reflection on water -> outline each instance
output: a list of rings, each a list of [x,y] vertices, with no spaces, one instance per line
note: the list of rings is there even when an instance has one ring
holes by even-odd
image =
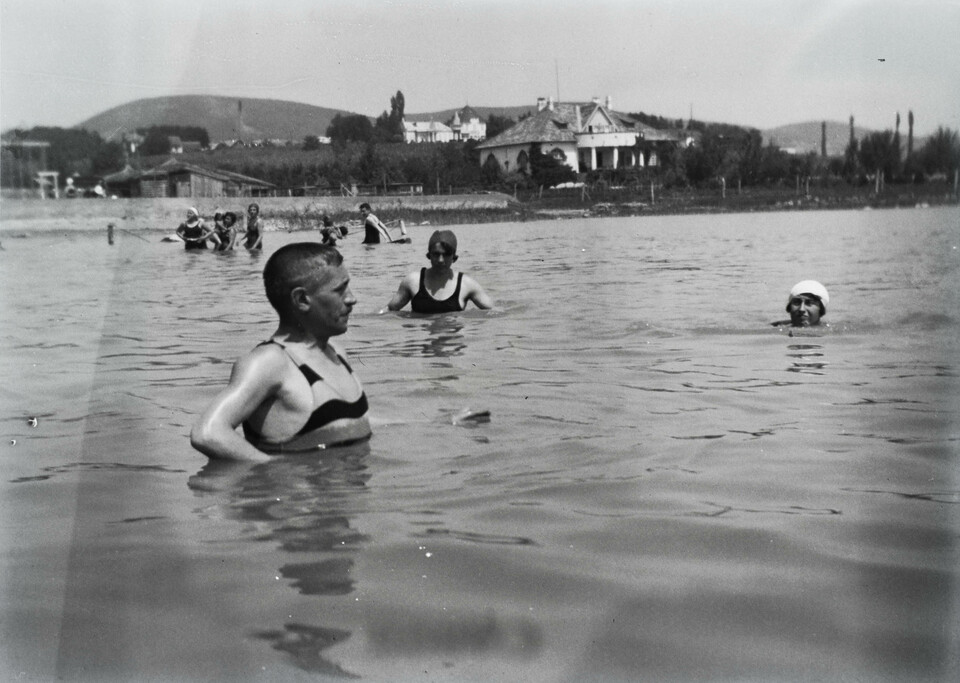
[[[331,449],[318,456],[308,455],[278,457],[271,462],[253,465],[212,460],[190,479],[189,486],[204,500],[214,496],[219,514],[240,523],[252,542],[274,541],[283,553],[319,555],[319,559],[286,563],[278,568],[278,575],[302,596],[345,596],[355,590],[350,573],[354,565],[354,555],[367,539],[351,527],[349,512],[357,509],[366,483],[370,477],[365,461],[370,445],[364,443],[341,449]],[[253,635],[292,657],[296,666],[307,671],[341,676],[356,677],[325,658],[324,651],[350,637],[350,631],[316,624],[286,623],[282,629],[255,629]],[[214,514],[208,504],[201,510],[204,516]]]
[[[442,314],[428,317],[414,315],[404,318],[401,328],[404,332],[404,338],[391,346],[391,351],[399,356],[410,357],[445,358],[461,356],[466,348],[466,342],[462,332],[464,325],[459,315]]]
[[[794,344],[787,347],[790,353],[786,354],[788,358],[795,359],[787,369],[788,372],[802,373],[820,375],[826,374],[820,371],[825,369],[827,365],[826,361],[822,359],[824,355],[822,351],[823,347],[819,345],[809,344],[798,345]]]
[[[199,253],[117,232],[111,249],[97,235],[46,235],[4,241],[0,339],[0,438],[4,606],[1,660],[40,680],[281,680],[357,676],[374,680],[796,680],[957,681],[959,673],[957,533],[960,318],[953,315],[960,278],[957,209],[947,211],[821,212],[579,220],[457,228],[473,274],[498,302],[498,309],[432,317],[376,314],[421,250],[343,248],[358,303],[341,344],[370,397],[374,436],[363,448],[247,466],[207,463],[187,443],[195,416],[226,383],[232,361],[271,334],[276,317],[263,296],[260,255]],[[811,276],[831,289],[830,325],[817,330],[773,330],[789,286]],[[266,253],[305,235],[268,233]]]

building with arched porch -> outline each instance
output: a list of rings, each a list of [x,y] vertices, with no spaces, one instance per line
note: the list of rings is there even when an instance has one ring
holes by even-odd
[[[550,98],[538,98],[537,112],[494,137],[478,145],[481,166],[496,163],[506,172],[526,171],[530,146],[539,143],[542,153],[552,155],[578,173],[604,169],[618,169],[641,168],[659,165],[658,150],[664,145],[680,144],[677,136],[672,132],[658,130],[627,115],[616,112],[611,108],[611,101],[608,96],[602,105],[596,97],[591,103],[556,103]]]

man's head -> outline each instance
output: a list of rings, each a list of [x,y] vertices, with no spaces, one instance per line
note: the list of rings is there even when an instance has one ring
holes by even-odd
[[[811,280],[806,280],[798,283],[791,289],[785,310],[791,315],[791,325],[795,327],[802,327],[819,325],[821,317],[826,314],[826,304],[830,302],[827,290],[821,283]]]
[[[292,320],[296,315],[295,290],[310,290],[325,283],[335,271],[342,270],[343,255],[334,247],[311,242],[287,244],[276,251],[268,260],[265,266],[263,276],[267,298],[283,320]]]
[[[359,210],[364,217],[373,212],[370,204],[366,202],[360,204]]]
[[[237,221],[237,214],[231,211],[223,213],[223,225],[226,227],[232,227]]]
[[[429,237],[427,256],[431,263],[440,263],[449,260],[450,264],[458,259],[456,253],[458,244],[455,234],[449,230],[437,230]]]

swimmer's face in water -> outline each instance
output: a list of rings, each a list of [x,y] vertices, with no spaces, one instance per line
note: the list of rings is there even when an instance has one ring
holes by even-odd
[[[791,319],[791,325],[795,327],[806,327],[819,325],[821,314],[821,304],[819,298],[810,294],[798,294],[791,299],[788,305],[788,309]]]

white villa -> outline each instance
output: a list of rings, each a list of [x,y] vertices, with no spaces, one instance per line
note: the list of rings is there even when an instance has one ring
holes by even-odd
[[[435,121],[403,121],[404,131],[404,141],[408,143],[439,142],[444,142],[474,140],[483,140],[486,136],[486,124],[471,107],[466,106],[454,113],[452,120],[447,124]]]
[[[486,137],[486,124],[474,110],[469,105],[456,112],[450,127],[451,127],[454,133],[454,139],[463,141],[470,140],[483,141]]]
[[[478,145],[481,164],[488,164],[493,159],[507,172],[527,169],[530,144],[539,143],[544,154],[548,154],[565,163],[577,173],[600,169],[639,168],[658,165],[657,148],[665,144],[682,144],[675,132],[661,131],[613,110],[609,95],[602,105],[597,97],[591,103],[555,103],[552,98],[537,98],[537,112],[496,136]]]
[[[455,138],[454,131],[448,126],[442,123],[434,121],[411,121],[403,120],[404,134],[404,142],[409,143],[438,142],[452,142]]]

